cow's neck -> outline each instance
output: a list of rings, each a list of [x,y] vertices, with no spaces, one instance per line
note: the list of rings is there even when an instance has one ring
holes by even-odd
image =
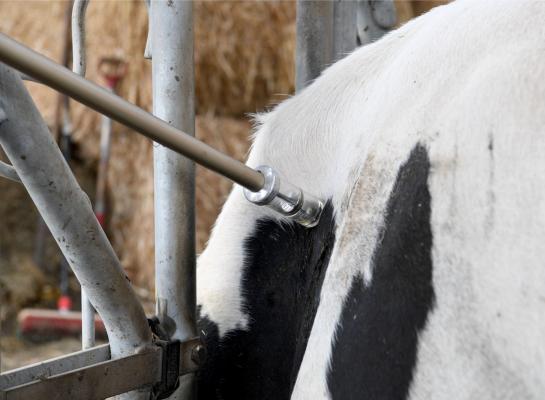
[[[276,398],[288,398],[294,383],[305,349],[319,301],[321,287],[333,245],[335,224],[332,205],[328,203],[318,226],[311,230],[295,225],[286,225],[271,219],[256,220],[253,232],[243,241],[244,255],[240,290],[243,298],[244,310],[249,319],[246,326],[221,335],[215,322],[206,317],[202,319],[201,326],[210,347],[216,350],[209,358],[205,376],[201,376],[199,398],[215,398],[219,392],[224,398]]]

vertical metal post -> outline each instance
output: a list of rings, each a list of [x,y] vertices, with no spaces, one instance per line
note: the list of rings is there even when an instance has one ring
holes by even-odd
[[[333,39],[333,61],[337,61],[345,56],[357,47],[357,0],[335,0],[334,3]]]
[[[196,332],[195,222],[194,201],[195,195],[194,172],[194,162],[158,144],[154,144],[155,236],[155,261],[157,314],[162,325],[172,339],[183,340],[195,336]],[[158,0],[152,0],[150,8],[152,73],[153,85],[153,112],[158,117],[189,134],[194,135],[194,71],[192,2],[186,1],[175,2]],[[189,399],[194,395],[192,374],[182,377],[179,389],[169,399]]]
[[[89,0],[75,0],[72,10],[72,27],[71,31],[72,37],[72,54],[73,58],[72,67],[74,72],[85,77],[86,67],[85,27],[85,15]],[[82,286],[81,291],[82,334],[82,349],[88,349],[95,346],[95,310]],[[64,117],[69,118],[66,114]]]
[[[297,32],[296,43],[296,92],[298,92],[306,86],[313,80],[318,77],[322,70],[332,62],[333,58],[333,27],[334,3],[330,1],[298,0],[297,3],[296,28]]]
[[[331,1],[309,0],[297,0],[297,27],[296,50],[296,92],[298,92],[320,75],[324,68],[348,54],[359,45],[363,45],[378,39],[384,34],[396,26],[397,20],[394,1],[390,0],[337,0]]]

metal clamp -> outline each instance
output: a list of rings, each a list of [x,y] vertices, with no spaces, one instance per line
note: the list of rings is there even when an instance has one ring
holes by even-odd
[[[281,178],[277,171],[267,165],[257,166],[256,170],[262,174],[264,178],[264,184],[262,189],[256,192],[244,188],[244,194],[247,200],[258,205],[265,205],[294,221],[306,227],[313,227],[317,225],[324,207],[323,202],[310,194],[304,192],[299,188]]]
[[[161,379],[153,387],[152,393],[154,400],[158,400],[168,398],[171,394],[175,392],[179,385],[179,376],[197,371],[204,363],[206,359],[206,349],[199,336],[182,341],[170,339],[171,333],[174,327],[172,320],[164,315],[161,318],[154,316],[148,319],[148,323],[153,333],[156,337],[154,343],[162,349],[161,374]]]
[[[49,360],[0,374],[0,400],[19,400],[47,398],[53,400],[60,400],[68,398],[75,400],[99,400],[147,386],[152,386],[154,399],[166,398],[178,386],[179,376],[195,372],[205,363],[206,350],[199,337],[195,337],[184,341],[170,341],[156,340],[155,345],[121,358],[111,359],[110,346],[106,344]]]

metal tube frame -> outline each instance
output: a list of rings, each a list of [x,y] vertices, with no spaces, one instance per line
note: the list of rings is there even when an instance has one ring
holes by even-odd
[[[72,54],[73,58],[72,67],[74,73],[84,77],[86,72],[86,46],[85,23],[85,16],[89,0],[75,0],[72,7],[71,29],[72,41]],[[95,346],[95,310],[88,297],[84,288],[82,286],[81,291],[82,339],[82,349],[88,349]],[[70,118],[66,114],[64,118]]]
[[[358,4],[357,0],[334,0],[333,19],[333,46],[332,61],[337,61],[353,51],[357,46],[357,21],[356,17]]]
[[[108,334],[113,359],[144,351],[152,345],[152,336],[144,312],[122,270],[120,263],[97,220],[92,210],[89,198],[80,188],[27,91],[20,79],[19,74],[0,63],[0,127],[0,143],[55,239],[81,285],[102,317]],[[139,398],[133,396],[125,398]]]
[[[320,75],[321,71],[331,63],[333,59],[333,25],[334,3],[329,1],[297,0],[296,9],[296,86],[296,92],[300,91]]]
[[[319,76],[323,69],[351,52],[359,45],[364,45],[378,39],[394,27],[397,22],[395,5],[392,0],[377,1],[371,0],[336,0],[332,1],[298,0],[297,7],[296,28],[297,32],[296,43],[296,93],[301,90]]]
[[[0,162],[0,177],[2,177],[16,182],[20,182],[20,180],[16,171],[12,166],[8,164],[1,161]]]
[[[176,339],[183,341],[196,335],[195,194],[195,167],[192,161],[158,143],[154,143],[154,188],[155,232],[155,270],[156,314],[168,340]],[[153,95],[153,112],[155,116],[194,137],[195,127],[193,37],[192,2],[179,2],[169,3],[159,0],[152,0],[150,4],[150,25]],[[180,386],[168,399],[179,400],[194,398],[193,375],[186,375],[180,379]]]

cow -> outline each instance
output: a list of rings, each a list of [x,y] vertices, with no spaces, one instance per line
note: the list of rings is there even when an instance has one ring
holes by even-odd
[[[265,114],[257,115],[254,142],[247,161],[248,166],[270,165],[295,185],[325,201],[319,225],[309,230],[245,199],[241,187],[233,188],[214,226],[208,245],[198,260],[197,298],[200,316],[199,329],[208,350],[208,358],[198,377],[198,399],[394,400],[403,399],[545,399],[545,1],[460,0],[435,9],[331,65],[311,85]]]

